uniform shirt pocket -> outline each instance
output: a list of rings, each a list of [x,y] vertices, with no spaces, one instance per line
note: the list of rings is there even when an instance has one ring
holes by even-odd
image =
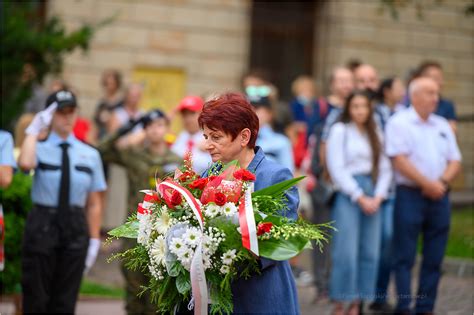
[[[76,174],[76,178],[73,180],[76,182],[77,186],[82,188],[86,188],[86,192],[91,185],[92,181],[93,170],[91,166],[83,164],[78,164],[74,166],[74,173]]]

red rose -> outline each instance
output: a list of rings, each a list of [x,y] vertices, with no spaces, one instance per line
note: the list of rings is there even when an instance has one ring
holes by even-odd
[[[175,190],[172,195],[170,201],[172,206],[174,207],[180,205],[182,202],[182,198],[181,194],[177,191]]]
[[[269,233],[273,225],[273,223],[269,222],[265,222],[263,223],[259,223],[257,227],[257,235],[259,236],[266,233]]]
[[[206,187],[208,180],[207,178],[201,178],[192,182],[189,186],[192,189],[197,189],[202,190]]]
[[[208,181],[211,182],[218,177],[214,175],[212,175],[208,177]]]
[[[235,179],[245,181],[255,181],[256,178],[254,174],[249,171],[245,169],[240,169],[236,171],[233,175]]]
[[[214,197],[214,201],[216,205],[221,206],[222,206],[227,202],[227,198],[226,195],[220,192],[217,192]]]
[[[181,182],[182,182],[192,179],[195,175],[196,177],[196,173],[193,171],[187,171],[185,172],[179,176],[178,180]]]

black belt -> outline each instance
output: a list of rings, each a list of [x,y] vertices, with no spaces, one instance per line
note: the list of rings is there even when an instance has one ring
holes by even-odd
[[[414,186],[405,185],[401,184],[402,185],[397,185],[397,188],[408,190],[419,192],[421,192],[421,188]]]
[[[55,213],[59,211],[61,211],[62,210],[57,208],[59,207],[44,206],[46,205],[37,204],[34,204],[34,208],[36,208],[42,211],[47,211],[51,213]],[[70,206],[69,209],[75,211],[83,211],[84,209],[84,207],[74,206]]]

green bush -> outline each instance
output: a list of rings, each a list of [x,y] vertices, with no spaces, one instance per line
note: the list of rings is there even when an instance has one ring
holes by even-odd
[[[450,232],[446,252],[446,256],[474,259],[474,209],[471,207],[452,211]]]
[[[0,277],[0,286],[3,294],[8,293],[14,293],[19,292],[20,288],[21,272],[21,249],[25,222],[27,214],[32,207],[32,203],[30,195],[32,181],[32,177],[18,171],[13,178],[12,184],[5,190],[0,190],[0,202],[3,206],[5,230],[4,250],[5,256],[5,268]]]

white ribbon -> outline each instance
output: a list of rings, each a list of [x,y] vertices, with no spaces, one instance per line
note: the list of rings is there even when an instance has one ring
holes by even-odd
[[[197,246],[192,259],[190,270],[192,293],[192,298],[187,308],[191,307],[194,301],[194,315],[207,315],[208,311],[208,303],[209,299],[202,255],[202,237],[201,240]],[[179,192],[185,199],[191,208],[200,226],[201,234],[204,235],[204,227],[202,215],[199,204],[189,191],[180,186],[169,182],[165,181],[158,184],[157,190],[160,191],[159,186],[163,185],[171,188]]]

